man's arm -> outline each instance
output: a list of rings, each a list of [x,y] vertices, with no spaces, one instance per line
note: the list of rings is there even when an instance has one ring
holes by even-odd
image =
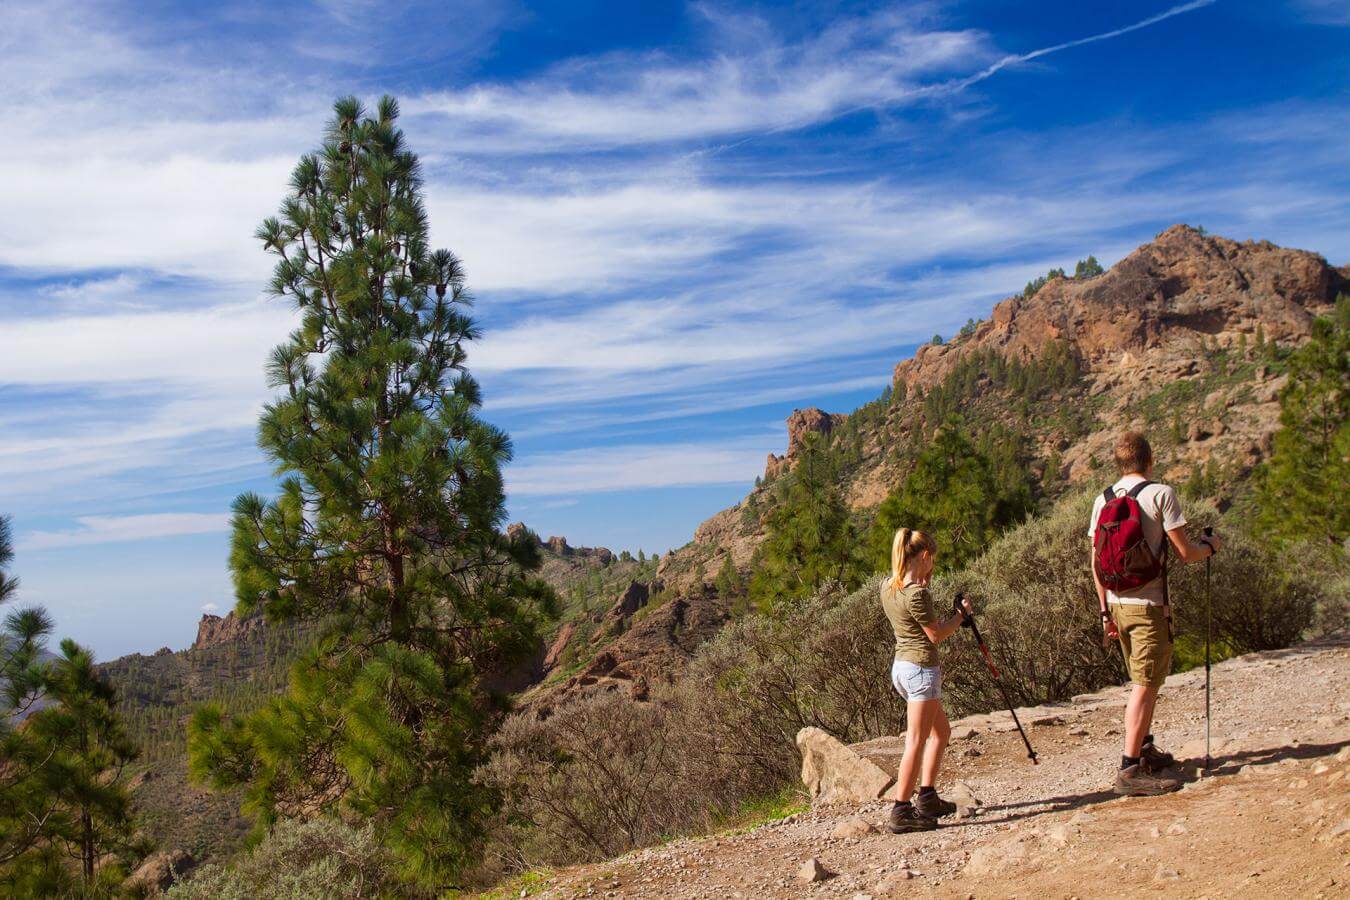
[[[1106,595],[1106,590],[1100,580],[1095,563],[1095,541],[1090,548],[1091,569],[1099,601],[1100,617],[1106,638],[1113,639],[1120,637],[1116,626],[1109,613]]]
[[[1106,614],[1108,611],[1107,607],[1106,590],[1101,582],[1096,568],[1095,559],[1095,542],[1090,545],[1090,566],[1099,602],[1099,608],[1101,613]]]
[[[1186,533],[1184,527],[1177,527],[1166,532],[1179,558],[1185,563],[1192,563],[1201,561],[1208,558],[1218,551],[1220,544],[1219,539],[1212,535],[1204,537],[1198,542],[1192,542]]]

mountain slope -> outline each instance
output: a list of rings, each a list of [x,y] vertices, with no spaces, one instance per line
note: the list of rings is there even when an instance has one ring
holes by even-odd
[[[1176,482],[1199,475],[1221,482],[1240,481],[1268,453],[1278,418],[1283,352],[1307,339],[1312,319],[1329,311],[1338,292],[1350,289],[1350,269],[1332,267],[1319,255],[1262,242],[1236,242],[1177,224],[1096,278],[1052,278],[1031,296],[1016,295],[999,303],[989,317],[947,344],[925,346],[895,367],[891,390],[847,416],[804,408],[788,417],[788,450],[767,460],[764,480],[740,503],[716,514],[698,526],[691,542],[662,558],[656,575],[663,587],[660,606],[600,645],[581,672],[529,694],[526,703],[543,712],[570,697],[610,690],[638,692],[655,678],[673,679],[700,643],[717,633],[738,598],[720,596],[713,582],[727,558],[743,572],[763,539],[764,512],[774,502],[773,482],[791,468],[807,434],[823,434],[838,462],[848,503],[862,520],[900,483],[925,432],[957,413],[971,432],[1013,447],[1019,465],[1031,474],[1038,499],[1046,503],[1076,485],[1109,480],[1110,445],[1123,425],[1147,430],[1158,454],[1160,477]]]

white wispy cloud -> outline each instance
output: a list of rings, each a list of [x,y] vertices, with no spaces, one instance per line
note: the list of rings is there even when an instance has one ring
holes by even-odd
[[[17,549],[30,552],[102,544],[221,532],[228,528],[229,518],[224,514],[180,513],[158,513],[122,516],[87,516],[77,517],[78,528],[58,531],[34,531],[21,535],[17,542]]]
[[[1345,0],[1292,0],[1293,9],[1305,21],[1319,25],[1350,26],[1350,3]]]
[[[610,445],[553,452],[511,466],[507,472],[508,490],[512,496],[528,496],[605,492],[647,488],[746,483],[763,471],[767,453],[779,445],[778,435],[767,435],[756,440],[670,443],[659,445]]]
[[[754,52],[677,62],[655,55],[614,55],[565,63],[526,84],[480,86],[413,97],[407,106],[411,113],[441,115],[470,150],[557,153],[560,148],[606,148],[722,137],[803,127],[864,109],[883,109],[955,95],[1007,68],[1087,44],[1113,39],[1212,4],[1216,0],[1193,0],[1122,27],[1022,53],[999,55],[988,33],[936,28],[915,12],[889,10],[867,17],[844,20],[797,44],[783,43],[753,22],[733,21],[740,29],[757,32]],[[731,16],[708,16],[724,26]]]
[[[1006,68],[1074,48],[1115,38],[1150,27],[1168,19],[1213,5],[1218,0],[1191,0],[1191,2],[1180,4],[1126,26],[1084,37],[1063,42],[1024,53],[1008,54],[985,68],[971,75],[931,88],[937,92],[959,91],[991,77]]]

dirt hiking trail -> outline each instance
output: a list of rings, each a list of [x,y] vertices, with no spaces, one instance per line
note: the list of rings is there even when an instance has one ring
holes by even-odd
[[[895,836],[883,829],[887,803],[877,801],[858,808],[821,807],[738,834],[680,840],[602,863],[557,870],[528,896],[685,898],[892,897],[1022,898],[1147,896],[1285,898],[1350,897],[1350,634],[1334,638],[1226,661],[1213,669],[1213,768],[1201,779],[1196,768],[1203,751],[1204,670],[1170,677],[1159,701],[1154,729],[1159,745],[1176,753],[1184,790],[1155,798],[1120,798],[1109,791],[1120,752],[1120,723],[1126,688],[1112,688],[1057,707],[1055,716],[1031,710],[1030,734],[1042,764],[1031,767],[1017,733],[985,716],[990,726],[951,744],[938,789],[947,796],[960,779],[983,805],[972,818],[945,819],[938,832]],[[800,870],[814,858],[824,870],[822,881],[806,882]]]

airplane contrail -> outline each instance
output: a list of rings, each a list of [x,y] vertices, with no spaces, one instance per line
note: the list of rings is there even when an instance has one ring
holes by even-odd
[[[979,72],[965,78],[933,86],[933,90],[959,90],[990,77],[1007,66],[1034,59],[1067,49],[1109,39],[1151,26],[1167,19],[1211,5],[1218,0],[1191,0],[1133,24],[1109,31],[1020,54],[1013,54],[1006,56]]]

